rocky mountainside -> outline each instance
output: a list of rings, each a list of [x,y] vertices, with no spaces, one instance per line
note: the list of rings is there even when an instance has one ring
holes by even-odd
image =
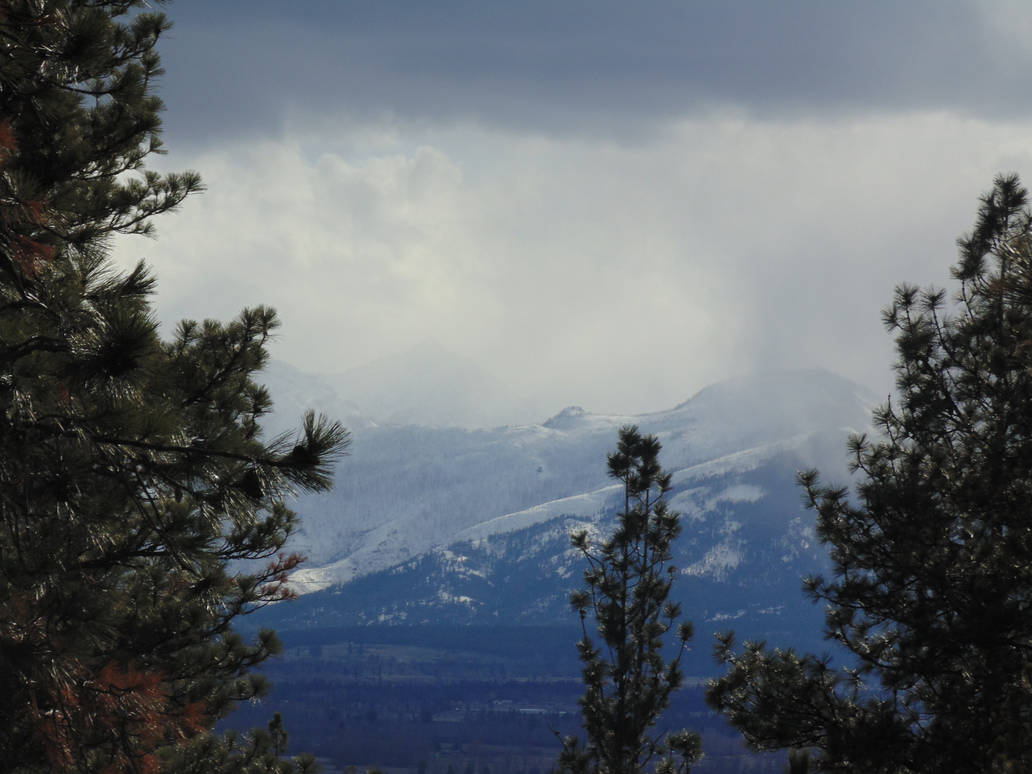
[[[606,454],[614,448],[619,426],[634,423],[663,442],[662,463],[673,475],[672,505],[683,514],[683,531],[676,548],[676,594],[697,624],[738,620],[765,633],[793,627],[800,616],[812,619],[816,613],[799,595],[801,577],[826,567],[826,551],[814,540],[813,515],[802,509],[795,471],[816,466],[831,480],[847,482],[845,438],[866,430],[874,401],[862,388],[825,371],[771,372],[716,384],[669,411],[636,416],[601,416],[571,406],[541,424],[474,430],[370,423],[354,427],[353,455],[341,463],[334,492],[296,503],[304,523],[294,548],[309,555],[309,563],[292,578],[303,599],[276,612],[280,626],[337,625],[360,623],[477,623],[567,620],[569,591],[579,585],[583,561],[569,547],[569,532],[583,528],[598,536],[610,530],[621,492],[606,475]]]

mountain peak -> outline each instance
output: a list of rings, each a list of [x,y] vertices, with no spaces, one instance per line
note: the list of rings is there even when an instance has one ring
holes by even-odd
[[[705,403],[714,400],[729,399],[770,404],[792,401],[803,395],[819,394],[824,395],[859,397],[865,400],[873,400],[866,390],[853,382],[825,369],[815,368],[811,369],[783,369],[753,372],[710,384],[676,407],[680,409],[692,404]]]
[[[543,426],[552,429],[571,429],[581,424],[583,419],[590,414],[580,406],[572,405],[566,407],[543,423]]]
[[[704,388],[674,409],[692,411],[711,416],[722,415],[749,418],[762,417],[795,423],[801,426],[824,423],[835,417],[849,416],[854,426],[864,427],[868,424],[870,411],[878,402],[875,396],[864,387],[824,369],[801,369],[758,372],[715,383]]]

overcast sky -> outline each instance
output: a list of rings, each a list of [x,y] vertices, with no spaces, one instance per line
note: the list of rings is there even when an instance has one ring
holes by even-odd
[[[158,222],[158,241],[132,240],[115,245],[120,261],[146,257],[159,277],[158,309],[163,319],[231,317],[244,305],[276,306],[285,324],[273,355],[311,372],[339,371],[406,350],[429,337],[528,394],[542,396],[557,409],[572,402],[601,413],[667,409],[712,381],[762,368],[825,367],[887,394],[893,351],[878,315],[899,282],[948,286],[956,238],[971,227],[978,197],[1001,171],[1032,175],[1032,4],[928,0],[846,2],[537,0],[495,1],[178,0],[165,8],[175,26],[160,46],[166,73],[159,88],[167,107],[163,169],[201,171],[209,190]]]

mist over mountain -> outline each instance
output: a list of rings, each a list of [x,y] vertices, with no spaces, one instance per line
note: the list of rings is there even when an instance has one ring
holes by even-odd
[[[335,489],[325,495],[302,497],[297,504],[303,523],[291,547],[308,555],[308,562],[291,580],[305,599],[283,609],[293,625],[564,620],[568,616],[567,593],[580,582],[581,558],[569,548],[569,532],[581,528],[598,537],[611,530],[620,498],[619,486],[607,477],[606,456],[615,446],[619,426],[633,423],[662,441],[661,463],[673,474],[672,506],[683,514],[683,532],[674,550],[681,577],[675,588],[706,621],[798,615],[801,577],[827,567],[826,553],[814,538],[813,515],[803,509],[794,479],[797,470],[817,466],[828,480],[848,482],[846,439],[850,433],[867,431],[874,397],[861,387],[825,370],[767,372],[716,383],[669,410],[640,415],[599,415],[572,405],[540,423],[474,429],[371,422],[353,424],[352,454],[339,465]],[[312,377],[311,394],[333,407],[335,391],[322,377]],[[302,379],[287,383],[293,399],[305,396]],[[364,406],[338,402],[362,419]]]
[[[263,420],[263,428],[266,435],[271,436],[295,430],[298,426],[298,420],[308,409],[320,412],[342,423],[352,432],[376,426],[376,422],[353,401],[345,398],[330,381],[317,375],[306,373],[283,361],[273,359],[262,370],[259,381],[269,390],[274,402],[274,412]]]
[[[419,425],[435,427],[487,427],[540,421],[547,409],[541,402],[496,378],[478,365],[447,350],[434,340],[428,338],[410,349],[340,373],[325,373],[320,377],[338,393],[362,408],[365,413],[382,423]]]

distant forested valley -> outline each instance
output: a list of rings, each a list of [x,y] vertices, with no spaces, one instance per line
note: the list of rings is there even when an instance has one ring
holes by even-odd
[[[265,701],[240,706],[222,727],[244,730],[264,725],[275,711],[282,714],[290,736],[289,750],[304,750],[317,755],[326,774],[346,770],[425,774],[546,774],[554,769],[560,745],[557,735],[576,733],[582,724],[577,702],[584,690],[574,644],[579,633],[576,626],[453,627],[342,627],[337,629],[280,631],[285,652],[262,667],[273,685]],[[740,735],[706,705],[701,676],[715,671],[708,641],[701,641],[689,655],[686,682],[663,717],[663,727],[695,729],[702,734],[706,758],[695,770],[700,772],[773,774],[784,770],[785,754],[757,754],[745,750]]]

